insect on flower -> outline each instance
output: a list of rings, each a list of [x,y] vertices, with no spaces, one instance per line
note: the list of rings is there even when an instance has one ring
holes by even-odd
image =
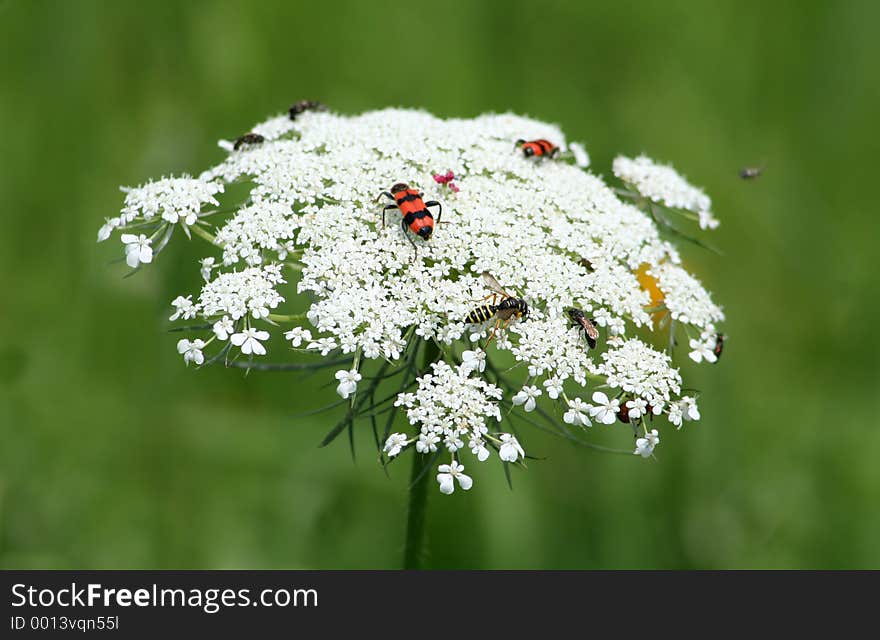
[[[596,268],[590,260],[586,258],[581,258],[578,262],[579,265],[584,267],[587,271],[587,272],[591,273],[595,272]]]
[[[295,120],[297,116],[306,111],[326,111],[327,107],[323,104],[317,101],[309,100],[300,100],[289,107],[289,116],[291,120]]]
[[[716,357],[716,364],[720,359],[726,338],[727,337],[723,334],[718,333],[716,337],[716,341],[713,350],[713,352]]]
[[[559,147],[545,139],[540,139],[529,141],[520,139],[516,141],[516,147],[521,149],[523,153],[526,157],[546,157],[555,158],[559,155],[560,151]]]
[[[160,248],[186,230],[207,243],[189,261],[197,272],[171,304],[169,321],[185,323],[175,354],[191,366],[232,365],[247,370],[327,370],[328,389],[347,406],[321,444],[328,444],[363,420],[390,413],[379,448],[382,462],[406,452],[434,471],[443,491],[469,489],[471,465],[490,459],[519,464],[525,455],[516,435],[497,431],[507,414],[555,431],[559,420],[578,428],[629,420],[619,431],[637,433],[633,449],[650,458],[664,428],[700,418],[695,398],[683,395],[681,355],[713,359],[725,314],[708,290],[684,268],[674,244],[660,235],[659,215],[690,212],[685,218],[712,221],[710,198],[669,167],[643,157],[615,159],[614,174],[636,206],[613,196],[612,183],[568,164],[573,144],[554,126],[509,114],[442,120],[422,111],[391,109],[350,116],[308,111],[322,107],[308,101],[266,121],[233,132],[260,134],[266,139],[252,148],[244,135],[235,152],[235,136],[221,142],[223,158],[194,177],[169,177],[126,188],[120,213],[102,222],[98,241],[112,237],[132,269],[155,263]],[[522,134],[546,136],[560,146],[557,160],[543,161],[553,150],[534,141],[510,147]],[[699,338],[688,352],[674,351],[669,343],[680,337]],[[287,362],[286,353],[321,355],[321,362]],[[409,244],[433,249],[429,260],[418,260],[426,253],[406,250],[399,224]],[[448,215],[441,236],[427,243],[440,223],[441,203]],[[453,183],[471,181],[456,198],[446,194]],[[290,348],[271,352],[282,336]]]
[[[265,138],[260,134],[249,132],[236,139],[233,146],[234,150],[239,150],[241,147],[246,146],[259,144],[265,141]]]
[[[428,207],[438,207],[437,220],[439,223],[442,212],[442,205],[436,201],[423,202],[422,193],[415,189],[411,189],[406,183],[396,183],[389,192],[384,190],[377,198],[378,201],[384,195],[395,202],[384,207],[382,212],[383,226],[385,222],[385,212],[391,209],[399,209],[403,217],[401,224],[405,234],[408,227],[415,234],[427,241],[431,238],[434,228],[434,219]],[[415,249],[416,246],[412,239],[408,235],[406,236]]]
[[[574,307],[569,307],[566,311],[570,318],[583,332],[588,344],[589,348],[595,349],[597,345],[597,341],[599,337],[598,328],[592,319],[587,318],[582,310]]]
[[[491,342],[499,328],[507,326],[513,318],[526,319],[530,311],[527,303],[523,299],[512,296],[505,291],[491,273],[485,271],[480,275],[487,287],[492,293],[485,297],[483,301],[491,299],[491,303],[481,305],[470,312],[465,319],[466,323],[477,324],[488,321],[495,316],[496,322],[486,344]]]

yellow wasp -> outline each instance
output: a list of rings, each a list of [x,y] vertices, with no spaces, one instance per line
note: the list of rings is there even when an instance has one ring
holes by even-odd
[[[485,271],[481,275],[485,285],[492,293],[483,298],[484,301],[492,299],[490,303],[482,304],[471,311],[465,318],[465,322],[472,324],[478,324],[488,321],[494,317],[496,322],[486,344],[491,342],[499,328],[507,326],[513,318],[524,319],[528,317],[530,311],[527,303],[523,299],[512,296],[505,291],[491,273]]]

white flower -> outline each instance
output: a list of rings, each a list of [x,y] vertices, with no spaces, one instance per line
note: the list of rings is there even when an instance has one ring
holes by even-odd
[[[130,221],[137,220],[149,221],[159,214],[163,220],[174,224],[180,221],[186,225],[194,224],[201,209],[204,204],[219,205],[213,195],[223,192],[223,185],[216,182],[209,182],[185,177],[180,178],[166,178],[134,188],[123,188],[126,193],[125,202],[122,212]]]
[[[590,158],[585,148],[580,144],[575,142],[569,143],[569,148],[575,160],[575,162],[578,167],[585,168],[590,165]]]
[[[357,390],[357,384],[362,378],[361,374],[356,370],[352,369],[353,370],[340,370],[335,373],[335,378],[340,381],[336,391],[343,399],[346,399]]]
[[[711,344],[704,340],[690,339],[689,344],[692,350],[689,354],[689,357],[695,362],[699,363],[705,360],[710,363],[714,363],[717,361],[717,357],[714,352],[714,340]]]
[[[464,466],[454,460],[449,464],[439,465],[438,470],[437,480],[440,486],[441,493],[448,495],[453,493],[454,489],[454,484],[453,480],[456,479],[463,490],[469,490],[472,486],[473,482],[471,477],[463,473]]]
[[[175,312],[169,317],[169,321],[174,321],[180,318],[190,319],[196,316],[196,309],[191,299],[191,296],[184,297],[179,295],[171,304],[175,308]]]
[[[436,452],[438,443],[440,442],[440,438],[433,432],[424,433],[424,432],[419,435],[419,437],[416,443],[416,450],[420,453]]]
[[[143,263],[150,263],[153,258],[153,251],[150,245],[152,241],[143,234],[137,236],[133,234],[121,234],[121,240],[125,245],[126,262],[130,268],[136,268]]]
[[[702,286],[699,281],[678,265],[672,264],[663,264],[651,268],[649,273],[657,279],[659,289],[664,293],[664,304],[669,311],[672,318],[679,322],[690,324],[703,329],[713,327],[714,323],[724,319],[724,313],[718,306],[713,303],[710,295]]]
[[[472,453],[477,457],[478,461],[483,462],[490,456],[490,450],[485,446],[485,442],[481,437],[476,437],[470,440],[469,445]]]
[[[486,365],[486,355],[485,351],[479,350],[465,350],[462,354],[462,362],[472,371],[484,372]]]
[[[655,447],[660,443],[660,438],[657,430],[653,429],[643,437],[636,440],[636,448],[633,453],[636,455],[640,455],[644,458],[651,456]]]
[[[536,406],[536,398],[542,394],[541,390],[535,386],[526,386],[521,389],[512,399],[513,404],[517,406],[524,405],[523,409],[527,412],[530,412],[534,410]]]
[[[320,351],[322,356],[326,356],[332,351],[337,348],[338,345],[334,338],[321,338],[308,344],[307,349]]]
[[[549,378],[543,383],[547,390],[549,398],[554,400],[558,399],[561,394],[563,390],[563,386],[561,381],[557,378],[553,377],[554,378]]]
[[[224,341],[234,332],[234,325],[232,321],[227,315],[214,323],[212,328],[214,333],[219,340]]]
[[[312,335],[310,331],[301,327],[296,327],[284,333],[285,340],[290,341],[292,347],[297,348],[304,342],[310,342],[312,339]]]
[[[464,363],[455,368],[442,361],[431,365],[431,371],[417,379],[418,387],[414,394],[399,394],[395,405],[407,407],[407,418],[412,425],[420,427],[422,431],[436,434],[450,451],[456,451],[464,446],[463,436],[467,436],[471,441],[475,437],[480,438],[487,431],[486,420],[490,418],[500,422],[501,415],[497,402],[502,390],[480,378],[471,376],[471,370]]]
[[[463,447],[464,443],[459,436],[455,433],[448,433],[444,440],[444,444],[449,452],[454,453]]]
[[[397,456],[408,443],[407,435],[403,433],[392,433],[386,441],[383,450],[388,456],[389,458]]]
[[[637,339],[629,339],[611,347],[601,355],[603,362],[591,368],[592,373],[604,376],[609,387],[621,389],[625,392],[644,398],[654,407],[661,407],[670,402],[674,394],[678,394],[681,389],[681,378],[678,370],[672,367],[670,357]]]
[[[690,421],[699,421],[701,417],[695,398],[688,396],[683,396],[679,401],[684,419]]]
[[[664,294],[676,320],[703,327],[709,319],[717,323],[720,310],[709,303],[702,287],[687,285],[670,270],[681,269],[678,255],[647,214],[619,200],[601,178],[564,162],[534,163],[510,150],[517,138],[545,138],[570,151],[580,165],[586,164],[581,145],[567,143],[561,130],[551,125],[509,114],[443,121],[423,112],[389,109],[351,117],[325,112],[306,113],[295,120],[275,116],[248,129],[265,137],[265,142],[242,153],[234,153],[196,178],[168,178],[128,190],[123,215],[137,221],[193,221],[209,227],[215,218],[199,218],[229,183],[252,185],[246,201],[212,231],[224,257],[199,266],[213,280],[205,284],[196,304],[198,313],[213,320],[220,316],[265,318],[282,300],[279,261],[297,263],[301,270],[295,292],[312,298],[307,317],[317,331],[315,339],[302,341],[325,356],[337,348],[370,359],[399,357],[409,328],[416,325],[415,335],[449,345],[463,336],[486,337],[489,328],[460,321],[487,292],[478,273],[489,268],[504,286],[527,299],[534,310],[527,322],[514,322],[490,347],[508,351],[542,381],[548,397],[557,400],[567,379],[583,386],[586,374],[607,375],[595,370],[597,352],[585,350],[562,310],[574,302],[591,313],[610,336],[649,325],[652,317],[644,310],[650,300],[633,272],[646,263],[664,286],[682,294]],[[374,208],[363,205],[403,176],[444,205],[444,217],[453,216],[457,224],[436,227],[428,252],[414,254],[405,230],[377,222]],[[447,167],[477,188],[465,189],[452,201],[419,166]],[[630,359],[627,374],[637,374],[645,385],[658,381],[658,396],[668,396],[663,382],[676,374],[667,361],[662,371]],[[463,357],[474,372],[483,373],[483,354],[474,347]],[[532,192],[520,190],[525,183],[541,186],[540,207]],[[590,257],[590,272],[579,266],[580,256]],[[499,226],[498,209],[508,212]],[[288,136],[295,130],[297,145]]]
[[[230,339],[233,345],[240,347],[242,353],[248,355],[252,354],[257,355],[266,355],[266,350],[261,342],[269,339],[270,335],[267,331],[263,331],[252,328],[248,328],[241,332],[233,334]]]
[[[523,449],[514,436],[511,434],[504,433],[499,436],[502,443],[499,449],[499,457],[504,461],[513,463],[519,458],[524,458],[525,454]]]
[[[201,267],[200,271],[203,278],[205,282],[209,282],[212,270],[215,266],[215,258],[211,257],[206,257],[199,262]]]
[[[712,213],[708,211],[698,211],[699,223],[700,228],[705,230],[707,229],[712,230],[717,229],[720,225],[720,221],[714,217]]]
[[[680,428],[682,424],[683,417],[682,408],[679,403],[674,403],[669,406],[668,418],[669,422],[678,428]]]
[[[604,392],[594,392],[592,396],[592,401],[597,404],[589,406],[590,415],[599,422],[609,425],[615,422],[619,408],[619,400],[616,398],[610,400]]]
[[[277,286],[286,282],[280,274],[281,265],[271,264],[260,268],[248,268],[238,272],[222,273],[203,286],[196,307],[199,313],[206,317],[213,317],[227,315],[235,321],[250,313],[254,317],[267,316],[270,309],[274,309],[285,300],[276,290]]]
[[[180,339],[177,344],[178,353],[184,356],[184,360],[187,365],[191,362],[196,362],[194,363],[201,366],[204,362],[204,356],[202,350],[205,346],[205,342],[199,338],[192,341],[185,339]]]
[[[568,401],[569,410],[562,416],[565,423],[583,426],[591,426],[591,422],[587,415],[591,405],[585,403],[581,398],[577,397]]]
[[[613,171],[616,176],[636,188],[643,196],[672,208],[685,209],[699,214],[701,228],[716,228],[719,222],[710,215],[711,201],[705,193],[688,182],[671,167],[658,164],[645,156],[640,156],[634,159],[618,156],[613,163]]]
[[[264,137],[264,142],[230,154],[197,177],[169,177],[128,190],[120,216],[106,220],[98,239],[133,228],[146,235],[123,234],[127,261],[137,267],[180,234],[172,225],[182,224],[187,235],[213,237],[211,256],[198,261],[199,287],[175,298],[175,317],[204,319],[218,340],[230,340],[246,354],[264,355],[270,334],[283,334],[290,345],[329,357],[332,353],[358,354],[358,369],[377,359],[412,372],[415,340],[437,343],[445,361],[462,352],[461,366],[439,361],[417,378],[417,388],[406,387],[394,402],[406,416],[410,441],[422,454],[444,447],[457,452],[467,444],[479,461],[488,456],[488,442],[495,441],[510,363],[531,377],[530,385],[511,394],[513,404],[535,412],[539,395],[555,401],[595,381],[611,395],[633,399],[627,407],[633,417],[665,413],[676,426],[700,413],[680,398],[683,383],[677,365],[682,353],[667,354],[668,330],[659,330],[649,309],[661,298],[671,318],[687,332],[716,335],[724,314],[701,283],[684,268],[678,252],[648,213],[623,200],[602,177],[584,169],[590,157],[553,125],[509,114],[442,120],[422,111],[390,109],[349,116],[323,111],[305,112],[292,121],[285,113],[246,129]],[[705,227],[715,224],[708,197],[670,169],[641,158],[615,161],[616,174],[661,206],[690,209]],[[384,226],[374,199],[401,179],[442,205],[445,225],[437,225],[429,242],[400,226],[399,212],[388,210]],[[483,324],[464,321],[478,304],[499,305],[481,274],[489,269],[505,290],[529,303],[528,318],[497,316]],[[599,422],[614,421],[617,399],[589,405],[576,396],[562,408],[567,425],[590,426],[590,408]],[[548,139],[574,157],[577,167],[561,158],[537,162],[512,149],[515,139]],[[602,328],[599,348],[591,350],[566,311],[574,305]],[[304,313],[310,330],[269,321],[286,297]],[[456,196],[433,181],[433,171],[453,171],[462,189]],[[231,215],[212,216],[227,185],[234,185],[237,202],[223,202]],[[357,380],[339,378],[339,394],[351,397]],[[513,444],[504,443],[506,455],[522,457]],[[505,325],[486,343],[497,319]],[[485,372],[506,382],[489,384]],[[656,279],[656,287],[648,287],[644,273]]]
[[[647,403],[644,399],[636,398],[628,401],[625,404],[627,408],[627,415],[631,421],[640,419],[647,412]]]
[[[111,235],[113,230],[118,226],[120,222],[119,218],[113,218],[107,220],[105,224],[99,229],[97,236],[97,241],[102,242],[108,239]]]

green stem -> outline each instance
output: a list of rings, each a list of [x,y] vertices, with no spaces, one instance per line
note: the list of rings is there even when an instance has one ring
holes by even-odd
[[[195,234],[212,244],[217,244],[216,237],[202,227],[197,224],[189,227],[189,229]]]
[[[304,313],[286,315],[282,314],[272,314],[271,312],[268,316],[269,319],[275,322],[283,322],[281,323],[296,322],[307,318],[307,312],[302,312]]]
[[[412,455],[413,461],[410,480],[406,536],[403,569],[420,569],[423,560],[422,553],[429,473],[422,473],[423,467],[427,462],[422,455],[413,450]]]
[[[423,557],[424,529],[427,503],[427,493],[430,475],[424,467],[430,463],[430,458],[412,451],[413,460],[410,479],[407,520],[403,567],[405,569],[417,569],[421,568]],[[438,360],[442,355],[435,341],[426,342],[423,357],[423,372],[429,368],[430,364]]]

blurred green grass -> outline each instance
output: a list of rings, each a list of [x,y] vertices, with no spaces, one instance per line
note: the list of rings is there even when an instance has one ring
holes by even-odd
[[[7,568],[377,568],[398,566],[402,550],[407,468],[392,468],[390,481],[375,463],[370,434],[359,433],[360,456],[353,465],[345,443],[315,449],[336,415],[295,421],[290,415],[332,395],[322,379],[183,368],[165,325],[168,300],[196,283],[195,254],[178,242],[158,265],[123,282],[115,247],[94,244],[96,229],[122,202],[116,187],[168,173],[197,172],[222,156],[214,144],[300,98],[315,97],[346,113],[393,105],[422,107],[444,117],[509,110],[560,123],[570,138],[586,141],[595,171],[607,174],[614,154],[645,152],[678,168],[709,191],[723,225],[714,237],[725,258],[683,247],[687,262],[727,308],[730,342],[719,367],[683,367],[704,393],[702,422],[664,435],[657,463],[578,450],[540,433],[527,432],[526,446],[546,459],[515,475],[512,493],[494,464],[476,470],[477,488],[468,495],[430,496],[428,567],[494,568],[880,567],[880,497],[876,243],[880,231],[869,169],[880,155],[878,3],[866,2],[508,2],[504,3],[62,2],[8,0],[0,5],[0,287],[0,566]],[[766,175],[749,184],[735,177],[741,165],[767,163]]]

